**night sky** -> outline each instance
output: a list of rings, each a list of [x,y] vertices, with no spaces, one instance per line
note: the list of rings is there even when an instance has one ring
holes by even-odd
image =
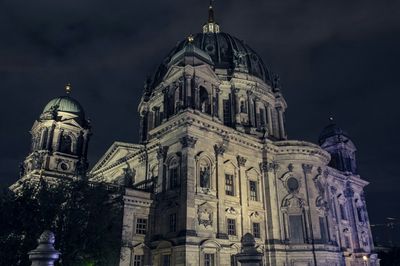
[[[253,0],[249,1],[221,0],[215,3],[216,19],[222,30],[244,40],[259,54],[270,69],[281,76],[283,94],[289,105],[286,115],[286,126],[289,138],[317,142],[319,133],[333,115],[337,123],[350,134],[358,149],[358,165],[361,176],[372,183],[367,187],[367,201],[371,223],[381,223],[388,217],[400,218],[400,178],[399,174],[400,124],[400,0],[339,0],[331,1],[309,0]],[[92,166],[115,140],[138,143],[138,122],[137,109],[146,76],[152,73],[175,44],[189,35],[200,31],[207,18],[208,0],[150,1],[138,1],[74,0],[64,1],[44,0],[40,1],[0,0],[0,88],[1,92],[0,117],[0,187],[8,186],[18,178],[18,165],[29,152],[30,142],[29,130],[47,102],[52,98],[64,94],[64,85],[69,82],[73,85],[72,96],[80,101],[92,121],[94,133],[90,145],[90,161]]]

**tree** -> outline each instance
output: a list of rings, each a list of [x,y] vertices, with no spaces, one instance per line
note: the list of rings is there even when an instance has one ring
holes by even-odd
[[[44,230],[52,230],[56,236],[56,247],[62,254],[59,265],[71,266],[90,265],[118,265],[121,241],[123,206],[122,201],[122,193],[117,189],[111,189],[103,185],[90,183],[82,181],[51,183],[43,181],[37,183],[24,183],[18,194],[6,189],[0,196],[0,265],[12,265],[19,266],[30,265],[27,253],[36,247],[37,239]]]

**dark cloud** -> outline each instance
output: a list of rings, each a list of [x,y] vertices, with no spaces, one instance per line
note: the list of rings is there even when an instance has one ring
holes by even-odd
[[[151,74],[167,52],[180,40],[192,33],[198,32],[206,18],[208,0],[153,1],[49,1],[0,0],[0,85],[2,94],[0,143],[0,173],[2,186],[8,185],[18,177],[18,165],[27,153],[30,145],[29,129],[48,100],[63,93],[64,83],[73,83],[73,95],[82,103],[93,122],[94,133],[90,148],[90,159],[93,165],[114,140],[137,142],[137,107],[146,75]],[[349,132],[357,146],[360,172],[371,184],[367,189],[370,214],[372,222],[380,222],[387,216],[400,217],[400,183],[397,172],[399,141],[398,137],[400,113],[397,102],[399,98],[400,24],[400,2],[395,0],[309,1],[294,0],[282,1],[277,0],[221,1],[216,2],[216,16],[223,30],[243,39],[261,55],[268,66],[281,75],[284,86],[283,93],[289,105],[287,116],[287,126],[290,138],[303,139],[315,142],[322,127],[326,125],[328,117],[333,114],[340,125]]]

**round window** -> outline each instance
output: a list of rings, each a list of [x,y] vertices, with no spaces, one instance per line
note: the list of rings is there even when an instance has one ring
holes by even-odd
[[[65,171],[66,170],[68,169],[68,165],[65,163],[61,163],[60,166],[61,169]]]
[[[210,44],[205,47],[207,51],[207,52],[212,53],[214,53],[215,48],[214,45]]]
[[[293,177],[290,177],[287,181],[287,186],[290,192],[292,192],[297,191],[299,187],[299,183],[297,179]]]

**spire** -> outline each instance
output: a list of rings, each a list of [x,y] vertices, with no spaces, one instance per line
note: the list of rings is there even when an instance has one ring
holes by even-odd
[[[213,23],[214,21],[214,16],[213,3],[212,5],[213,0],[210,0],[208,15],[208,23]]]
[[[65,87],[65,91],[68,96],[71,92],[72,90],[71,84],[69,82]]]
[[[210,2],[208,10],[208,19],[207,23],[203,25],[203,33],[219,33],[220,31],[219,25],[215,22],[215,18],[213,4],[213,0],[210,0]]]

